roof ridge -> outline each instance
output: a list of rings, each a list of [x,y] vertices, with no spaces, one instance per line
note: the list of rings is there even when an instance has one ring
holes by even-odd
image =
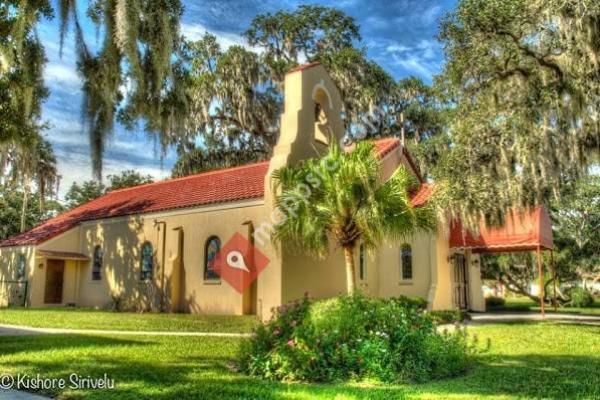
[[[158,181],[147,183],[129,187],[112,190],[106,193],[103,197],[109,194],[118,193],[143,187],[153,186],[163,184],[186,180],[202,176],[209,176],[215,174],[233,170],[246,168],[259,165],[271,162],[268,160],[263,160],[257,162],[219,169],[216,169],[186,176],[174,178],[169,178]]]
[[[294,67],[287,71],[286,75],[289,74],[307,69],[320,65],[322,64],[318,61],[314,61],[308,63],[297,65],[299,66]]]

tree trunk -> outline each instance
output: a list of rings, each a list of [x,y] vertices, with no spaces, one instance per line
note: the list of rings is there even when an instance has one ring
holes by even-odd
[[[343,248],[345,259],[346,268],[347,288],[347,294],[353,294],[355,290],[355,269],[354,254],[354,250],[353,246],[344,246]]]
[[[29,187],[28,183],[24,183],[23,188],[23,197],[21,215],[20,228],[20,232],[24,232],[26,228],[26,219],[28,206],[29,192]],[[29,179],[27,178],[29,177],[25,176],[25,180]]]
[[[44,214],[45,208],[45,191],[46,193],[45,183],[44,179],[40,179],[38,184],[39,188],[39,205],[40,213]]]
[[[497,278],[501,283],[505,285],[508,290],[514,293],[522,295],[528,298],[537,303],[540,301],[540,297],[531,294],[527,289],[523,287],[514,279],[509,275],[506,274],[497,276]]]

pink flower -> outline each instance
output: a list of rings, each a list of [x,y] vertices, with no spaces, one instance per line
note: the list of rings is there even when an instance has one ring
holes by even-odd
[[[290,339],[287,343],[288,346],[293,347],[295,346],[295,342],[294,339]]]

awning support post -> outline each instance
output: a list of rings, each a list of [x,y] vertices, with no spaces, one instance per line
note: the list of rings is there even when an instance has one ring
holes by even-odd
[[[542,318],[545,318],[545,306],[544,301],[545,297],[544,278],[542,262],[541,257],[541,249],[538,245],[536,254],[538,270],[539,277],[540,291],[539,289],[540,302],[541,312]]]

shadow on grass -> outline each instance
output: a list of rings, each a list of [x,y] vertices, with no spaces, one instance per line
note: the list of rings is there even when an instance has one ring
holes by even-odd
[[[13,336],[4,336],[0,337],[0,356],[6,356],[21,352],[25,353],[49,351],[56,352],[60,352],[66,350],[73,350],[78,348],[91,347],[95,349],[106,347],[113,348],[121,346],[139,345],[143,344],[138,341],[125,339],[119,339],[111,337],[79,335],[35,334],[37,335]]]
[[[600,358],[589,356],[545,355],[532,354],[515,356],[497,355],[479,357],[479,361],[467,375],[454,379],[429,383],[424,385],[417,385],[417,389],[423,393],[436,394],[443,398],[448,395],[470,395],[475,398],[482,396],[513,396],[519,398],[544,398],[561,399],[582,398],[591,399],[600,398]]]
[[[501,396],[544,398],[600,398],[600,358],[591,356],[537,355],[506,356],[502,355],[481,355],[473,369],[461,377],[416,385],[391,385],[371,386],[344,384],[285,384],[253,378],[232,372],[228,367],[236,350],[238,340],[206,338],[144,338],[126,339],[98,336],[63,335],[7,338],[0,339],[0,365],[7,371],[66,378],[73,372],[81,376],[101,377],[106,374],[115,381],[116,390],[76,390],[54,391],[45,393],[63,398],[110,399],[139,399],[143,398],[164,399],[303,399],[324,398],[364,399],[398,399],[418,397],[431,398]]]

